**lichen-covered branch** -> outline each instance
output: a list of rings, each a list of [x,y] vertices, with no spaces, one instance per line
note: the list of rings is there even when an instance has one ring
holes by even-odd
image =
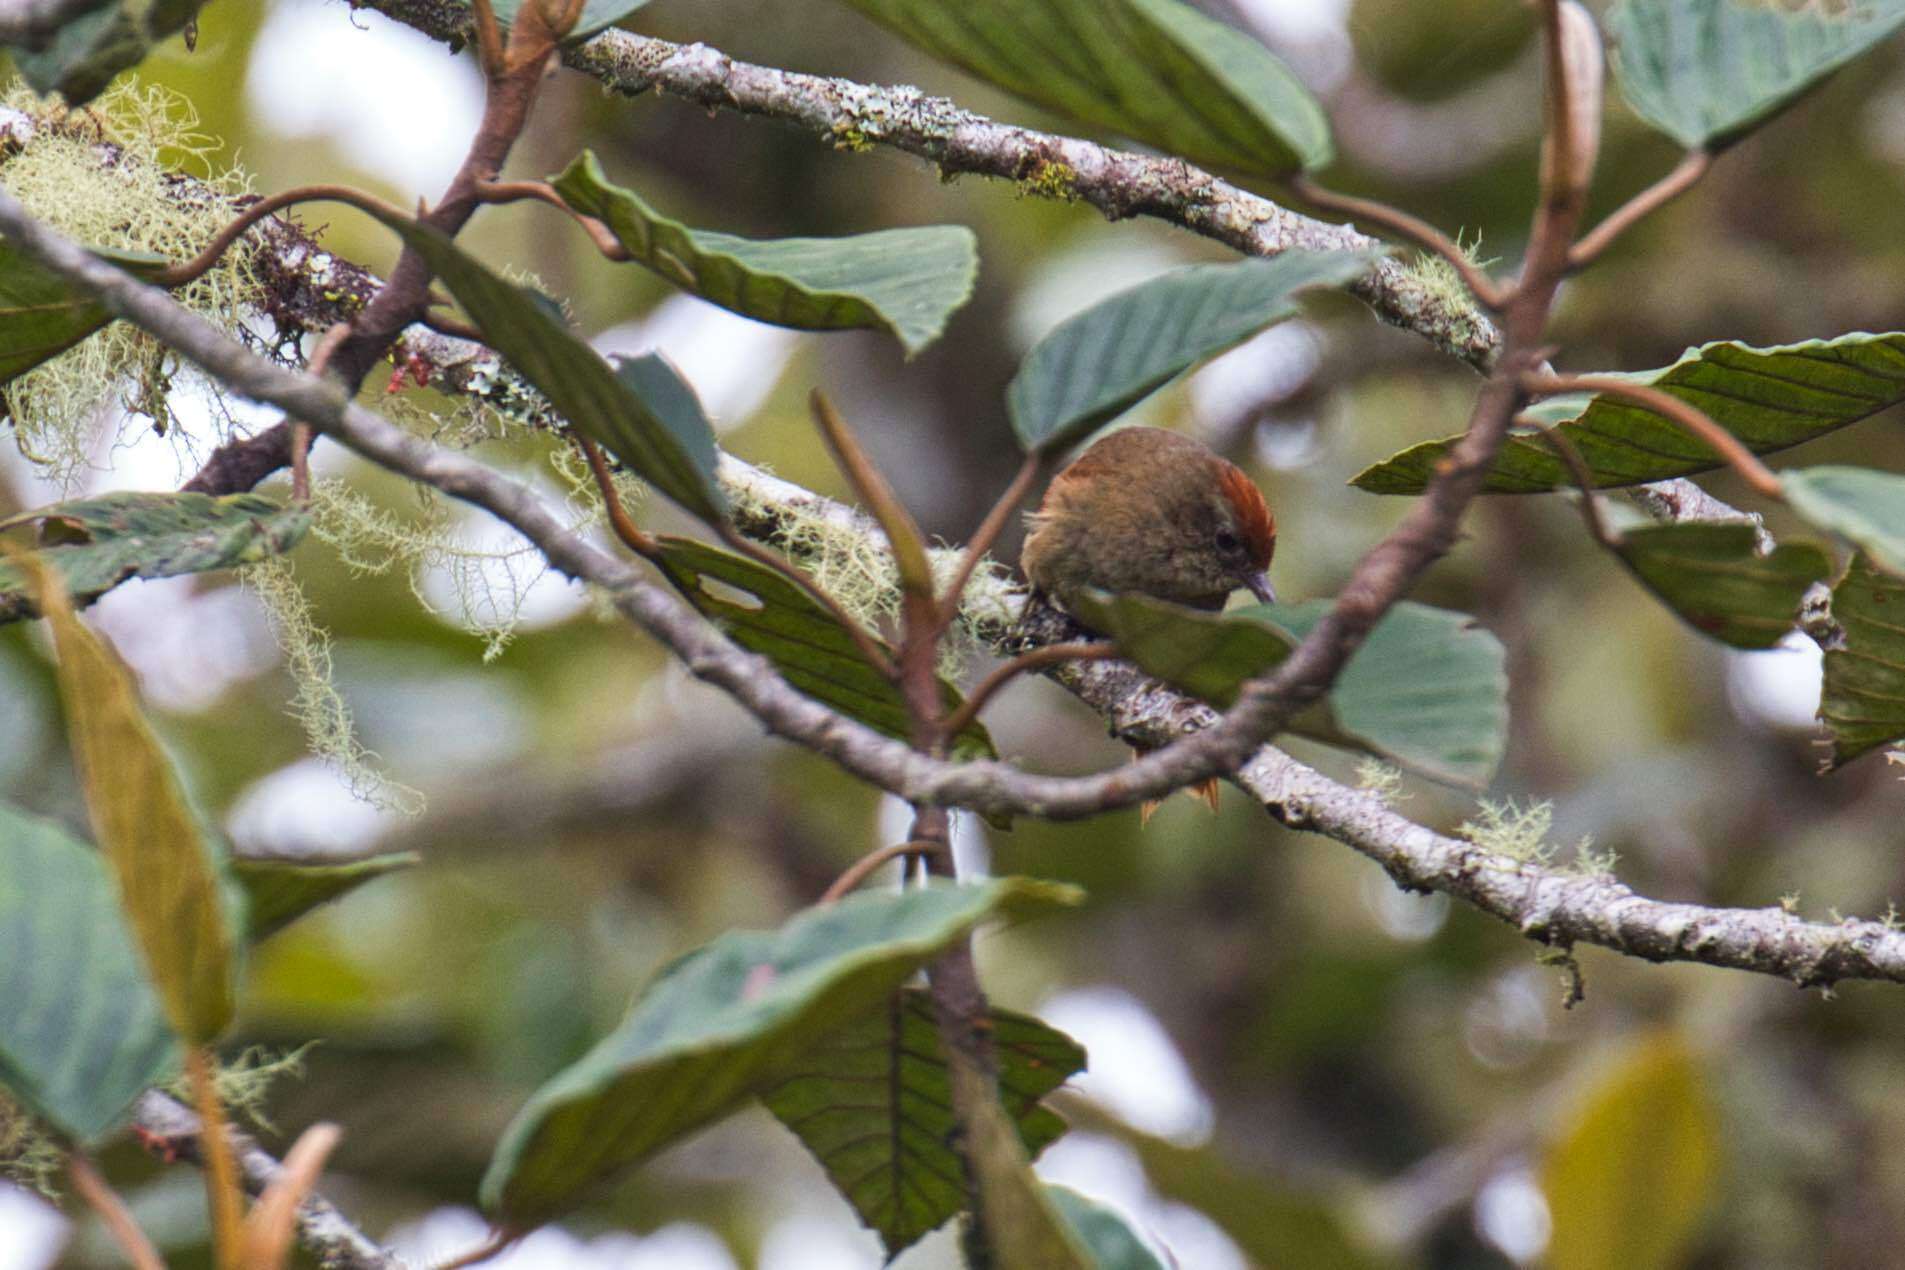
[[[324,1197],[313,1192],[303,1200],[296,1212],[295,1223],[298,1243],[326,1270],[405,1270],[409,1263],[370,1239]],[[139,1131],[167,1153],[196,1162],[200,1159],[201,1120],[192,1110],[163,1092],[153,1090],[141,1095],[133,1110],[133,1122]],[[284,1165],[245,1135],[234,1130],[227,1130],[246,1192],[254,1197],[261,1195],[284,1173]]]
[[[344,400],[336,388],[272,367],[171,302],[41,229],[0,195],[0,227],[55,266],[97,289],[115,310],[165,337],[175,347],[239,390],[311,420],[390,468],[485,507],[535,541],[557,568],[605,587],[625,614],[669,645],[693,672],[723,687],[773,730],[801,741],[876,784],[913,800],[1067,816],[1127,804],[1151,787],[1116,774],[1073,780],[1034,776],[998,763],[943,764],[914,753],[791,692],[760,660],[730,646],[674,598],[642,581],[633,566],[608,556],[575,535],[521,486],[460,455],[437,450]],[[1337,838],[1381,863],[1402,886],[1442,891],[1464,899],[1552,945],[1591,943],[1647,959],[1689,961],[1774,975],[1809,985],[1855,978],[1905,981],[1905,934],[1876,922],[1808,923],[1779,909],[1724,909],[1649,900],[1607,877],[1586,876],[1492,854],[1477,844],[1437,833],[1390,811],[1374,795],[1339,785],[1269,746],[1249,754],[1233,778],[1287,824]],[[1114,661],[1068,665],[1055,676],[1106,718],[1117,735],[1154,746],[1221,729],[1223,717]],[[752,533],[771,533],[779,500],[843,529],[875,530],[855,513],[731,459],[723,459],[723,478],[750,489],[753,508],[742,524]],[[442,355],[442,386],[502,393],[484,349],[413,330],[405,337],[417,357]],[[1036,614],[1026,631],[1037,643],[1075,636],[1075,631],[1043,630]]]
[[[1305,217],[1175,158],[1132,153],[1089,141],[1000,123],[912,87],[868,85],[741,62],[705,44],[684,45],[612,29],[562,54],[567,65],[630,97],[656,89],[712,109],[727,109],[794,124],[842,147],[887,146],[932,161],[944,175],[977,174],[1010,180],[1095,206],[1112,220],[1142,215],[1169,221],[1248,255],[1267,256],[1290,250],[1331,251],[1379,245],[1354,229]],[[1386,259],[1351,288],[1385,321],[1416,333],[1477,368],[1488,368],[1499,345],[1499,333],[1458,288],[1443,287],[1394,259]],[[470,9],[458,0],[359,0],[363,4],[441,40],[459,44],[470,39]]]
[[[1376,794],[1339,783],[1268,745],[1240,769],[1233,779],[1287,826],[1333,837],[1378,863],[1405,889],[1442,892],[1498,917],[1539,942],[1561,949],[1590,944],[1647,960],[1690,962],[1772,975],[1806,986],[1826,986],[1845,978],[1905,982],[1905,930],[1879,921],[1808,922],[1782,908],[1740,909],[1658,901],[1639,895],[1613,877],[1511,859],[1468,840],[1441,834],[1392,811]],[[1153,746],[1214,723],[1217,712],[1150,679],[1126,662],[1092,662],[1067,665],[1052,676],[1105,718],[1116,736],[1133,744]],[[1041,643],[1074,637],[1077,631],[1063,615],[1046,610],[1028,618],[1027,636]]]

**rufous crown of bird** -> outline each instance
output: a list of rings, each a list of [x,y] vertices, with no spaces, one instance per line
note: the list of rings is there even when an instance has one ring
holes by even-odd
[[[1085,590],[1141,594],[1207,611],[1221,610],[1234,592],[1245,589],[1267,604],[1277,599],[1267,576],[1276,544],[1275,520],[1260,490],[1243,471],[1198,440],[1155,427],[1131,425],[1098,439],[1053,478],[1038,509],[1031,516],[1020,562],[1034,589],[1034,606],[1042,596],[1075,615],[1072,599]],[[1189,791],[1216,807],[1216,783],[1209,782]]]

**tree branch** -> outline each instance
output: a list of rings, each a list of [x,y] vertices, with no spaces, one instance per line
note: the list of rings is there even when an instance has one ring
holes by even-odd
[[[1274,747],[1265,746],[1232,778],[1284,825],[1334,838],[1375,861],[1405,890],[1443,892],[1511,924],[1529,938],[1558,948],[1587,943],[1654,962],[1687,962],[1753,972],[1821,988],[1849,978],[1905,983],[1905,931],[1877,921],[1808,922],[1780,908],[1740,909],[1658,901],[1638,894],[1611,876],[1586,874],[1496,855],[1469,841],[1438,833],[1391,810],[1374,794],[1339,784]],[[1102,661],[1062,665],[1052,676],[1107,720],[1117,738],[1136,745],[1156,745],[1217,722],[1217,712],[1152,680],[1126,662]],[[1077,629],[1064,615],[1048,609],[1028,618],[1028,637],[1042,643],[1076,638]]]
[[[1741,910],[1666,903],[1639,896],[1612,879],[1587,877],[1490,855],[1472,843],[1438,834],[1389,811],[1372,795],[1337,784],[1271,747],[1262,747],[1234,778],[1290,826],[1327,834],[1378,860],[1404,888],[1438,890],[1476,904],[1538,939],[1598,944],[1630,955],[1734,968],[1820,986],[1845,978],[1905,982],[1905,934],[1876,922],[1808,923],[1778,909]],[[621,589],[633,571],[573,538],[522,489],[461,456],[439,454],[414,438],[375,436],[406,455],[399,470],[491,508],[543,547],[556,567],[610,588],[624,612],[675,648],[693,672],[721,684],[737,680],[737,697],[784,735],[794,736],[902,797],[930,789],[954,801],[988,786],[1001,764],[967,764],[937,782],[942,768],[793,694],[782,700],[762,662],[714,638],[692,614],[652,588]],[[1222,717],[1116,661],[1062,667],[1054,677],[1105,717],[1120,738],[1153,747],[1218,726]],[[772,537],[783,514],[821,520],[836,530],[878,534],[869,518],[724,454],[718,471],[727,487],[743,491],[736,524],[753,536]],[[414,327],[404,336],[406,349],[427,360],[440,387],[479,395],[519,417],[553,423],[546,407],[501,376],[493,352]],[[338,393],[250,358],[195,318],[199,329],[181,351],[219,361],[242,392],[322,392],[330,411],[342,405]],[[1657,513],[1687,519],[1733,519],[1741,515],[1679,480],[1648,489]],[[996,588],[983,595],[981,629],[1000,638],[1017,616],[1009,595]],[[117,272],[65,243],[64,263],[91,282],[133,286]],[[1022,633],[1034,644],[1076,639],[1079,632],[1060,615],[1047,613]],[[1066,783],[1005,770],[1000,790],[1037,798]],[[0,227],[49,240],[10,200],[0,200]],[[351,408],[351,418],[394,432],[369,412]]]
[[[295,1220],[298,1241],[321,1265],[338,1270],[407,1270],[407,1263],[366,1236],[322,1196],[312,1191],[298,1207]],[[201,1163],[200,1121],[192,1111],[168,1095],[155,1090],[142,1094],[134,1106],[133,1121],[139,1130],[162,1143],[167,1150],[194,1163]],[[252,1197],[260,1196],[284,1175],[284,1166],[245,1135],[229,1128],[227,1134],[245,1189]]]
[[[958,805],[991,814],[1028,814],[1057,819],[1079,818],[1165,795],[1184,785],[1233,771],[1294,714],[1320,697],[1375,623],[1430,563],[1449,550],[1461,512],[1476,492],[1513,415],[1524,358],[1516,355],[1483,386],[1470,431],[1397,529],[1364,556],[1333,607],[1273,674],[1246,685],[1236,705],[1219,723],[1110,772],[1070,778],[1033,775],[1001,761],[952,763],[912,751],[796,692],[762,659],[737,649],[686,605],[565,526],[528,488],[460,454],[437,449],[352,402],[337,383],[287,371],[257,356],[167,296],[40,225],[11,196],[0,191],[0,230],[31,256],[241,394],[278,407],[389,469],[490,511],[534,543],[556,569],[604,588],[624,614],[667,646],[695,674],[719,687],[771,729],[826,755],[853,773],[915,804]]]
[[[970,173],[1017,181],[1060,174],[1065,192],[1116,220],[1140,215],[1165,220],[1252,256],[1269,256],[1293,249],[1320,251],[1370,248],[1381,243],[1352,229],[1305,217],[1174,158],[1137,154],[1070,137],[1002,124],[913,87],[867,85],[740,62],[705,44],[684,45],[612,29],[562,53],[564,63],[628,97],[659,89],[708,109],[726,109],[794,124],[829,140],[888,146],[931,161],[946,175]],[[1471,306],[1453,307],[1397,260],[1385,259],[1350,288],[1385,321],[1416,333],[1481,370],[1491,365],[1500,337],[1486,315]],[[470,39],[471,10],[458,0],[362,0],[368,6],[446,43]]]

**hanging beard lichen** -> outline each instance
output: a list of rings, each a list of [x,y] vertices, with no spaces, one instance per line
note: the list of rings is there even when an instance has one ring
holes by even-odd
[[[230,199],[248,191],[248,179],[236,171],[212,167],[212,141],[196,131],[198,117],[184,98],[166,89],[127,83],[101,96],[87,112],[69,112],[15,84],[0,99],[0,108],[18,122],[9,135],[26,140],[0,160],[0,184],[41,222],[90,246],[154,253],[176,261],[193,257],[233,216]],[[19,450],[48,477],[70,492],[101,448],[145,427],[158,427],[185,454],[227,438],[230,424],[223,396],[214,384],[187,370],[156,340],[126,322],[113,322],[80,344],[13,380],[1,390]],[[260,293],[243,250],[233,250],[199,280],[172,292],[175,299],[224,329],[237,331],[250,301]],[[173,425],[169,398],[177,380],[189,377],[194,389],[208,393],[217,437],[193,436]],[[181,168],[195,171],[191,185],[178,182]]]
[[[289,711],[303,726],[311,750],[330,765],[354,797],[379,808],[414,816],[422,811],[421,792],[391,780],[374,767],[375,756],[356,737],[350,710],[333,682],[329,635],[314,621],[308,599],[298,585],[289,562],[280,556],[243,567],[242,576],[264,608],[297,690]]]

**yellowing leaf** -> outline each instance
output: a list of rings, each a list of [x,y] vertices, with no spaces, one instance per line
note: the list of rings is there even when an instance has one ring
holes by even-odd
[[[1664,1034],[1641,1042],[1607,1067],[1548,1151],[1539,1173],[1554,1224],[1546,1265],[1552,1270],[1674,1270],[1685,1265],[1712,1193],[1718,1169],[1718,1135],[1700,1061],[1679,1037]]]
[[[172,1028],[192,1044],[213,1041],[228,1024],[234,1008],[233,945],[217,865],[186,802],[174,771],[141,712],[130,677],[115,655],[80,621],[56,575],[31,558],[22,556],[54,638],[61,695],[95,837],[117,880],[121,902]]]

